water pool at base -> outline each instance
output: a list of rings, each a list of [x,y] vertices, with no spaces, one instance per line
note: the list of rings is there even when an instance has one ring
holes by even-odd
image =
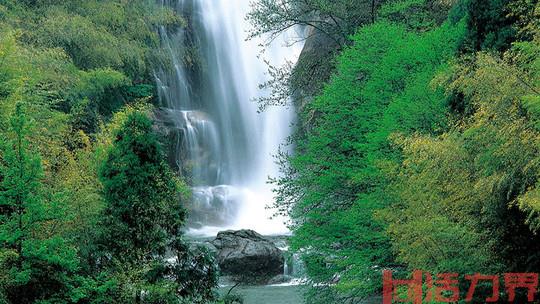
[[[238,287],[234,288],[232,292],[243,296],[244,300],[244,304],[302,304],[306,302],[303,299],[303,294],[306,287],[301,285],[268,285],[264,286],[254,286]],[[231,287],[222,287],[219,291],[222,295],[227,293]]]

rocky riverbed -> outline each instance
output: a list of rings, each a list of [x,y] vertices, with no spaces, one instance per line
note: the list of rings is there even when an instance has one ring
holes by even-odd
[[[288,252],[287,240],[289,236],[263,236],[252,230],[228,230],[219,232],[216,237],[193,238],[193,242],[207,247],[215,253],[216,261],[219,265],[221,274],[219,292],[224,295],[228,293],[240,295],[244,300],[244,304],[258,304],[262,303],[269,304],[299,304],[304,303],[302,295],[304,291],[304,286],[302,278],[302,268],[298,258]]]

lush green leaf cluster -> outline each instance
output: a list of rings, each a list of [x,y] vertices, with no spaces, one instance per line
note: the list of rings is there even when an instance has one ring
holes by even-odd
[[[393,198],[387,196],[386,187],[388,180],[384,172],[398,165],[400,158],[388,136],[395,132],[410,134],[416,132],[434,134],[445,129],[448,104],[443,91],[430,86],[431,79],[438,73],[448,68],[447,62],[459,47],[463,33],[463,25],[447,23],[437,29],[421,34],[408,31],[406,27],[381,21],[361,29],[354,37],[354,45],[339,55],[337,71],[321,95],[306,107],[302,118],[309,129],[296,140],[298,153],[287,158],[288,165],[286,178],[278,180],[278,207],[285,208],[292,217],[295,230],[293,244],[296,249],[304,249],[308,272],[315,282],[329,282],[338,273],[341,282],[334,287],[353,299],[376,292],[380,284],[380,268],[392,265],[394,261],[389,239],[385,231],[385,225],[374,218],[373,213],[391,203]],[[337,302],[340,297],[333,296]]]
[[[314,282],[309,303],[357,302],[361,299],[381,292],[381,269],[391,269],[397,273],[419,269],[434,273],[457,272],[462,275],[475,273],[538,272],[538,159],[538,102],[539,86],[538,1],[459,1],[444,24],[436,21],[441,15],[424,10],[427,1],[397,1],[381,8],[379,22],[361,27],[353,37],[353,45],[338,55],[336,72],[318,96],[301,110],[301,129],[292,139],[297,152],[280,156],[284,176],[275,180],[277,200],[276,207],[291,216],[294,235],[291,245],[303,254],[309,277]],[[480,302],[485,294],[480,290],[476,296]]]
[[[181,238],[185,202],[189,195],[187,185],[165,164],[159,136],[155,133],[150,120],[154,90],[151,67],[158,61],[162,63],[156,26],[180,25],[181,17],[151,1],[58,1],[50,0],[8,1],[0,2],[0,303],[202,303],[214,297],[213,289],[216,285],[216,271],[212,258],[206,251],[189,247]]]

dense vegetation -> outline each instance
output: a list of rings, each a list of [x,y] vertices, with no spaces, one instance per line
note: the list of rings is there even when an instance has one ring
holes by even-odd
[[[407,0],[382,3],[377,9],[376,20],[359,25],[348,46],[336,50],[335,69],[328,81],[311,78],[322,89],[301,96],[299,128],[291,140],[297,151],[292,154],[282,153],[280,157],[283,176],[275,180],[278,211],[290,215],[293,232],[292,247],[302,253],[313,287],[308,294],[309,303],[356,303],[361,299],[382,293],[381,269],[392,269],[397,276],[407,277],[415,268],[434,273],[453,272],[462,276],[475,273],[539,272],[538,238],[538,122],[540,37],[538,1],[435,1]],[[297,84],[293,78],[299,71],[282,69],[278,74],[289,89]],[[334,1],[331,9],[352,9],[348,1]],[[479,302],[490,296],[490,289],[475,293]],[[270,16],[265,22],[272,24],[276,19]]]
[[[184,219],[183,205],[190,194],[181,177],[172,171],[164,161],[161,139],[152,126],[151,113],[154,91],[152,67],[157,64],[167,64],[161,56],[156,26],[181,25],[182,18],[150,1],[14,1],[0,1],[0,299],[0,303],[204,303],[214,298],[216,271],[212,258],[203,250],[189,247],[183,240],[181,230]]]

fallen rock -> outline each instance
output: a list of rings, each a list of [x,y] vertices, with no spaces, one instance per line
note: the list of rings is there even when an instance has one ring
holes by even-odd
[[[283,273],[284,258],[282,252],[271,242],[253,230],[237,230],[239,231],[228,230],[219,232],[215,240],[211,242],[217,248],[217,259],[222,275],[228,275],[244,283],[259,283],[268,281],[270,278]]]

